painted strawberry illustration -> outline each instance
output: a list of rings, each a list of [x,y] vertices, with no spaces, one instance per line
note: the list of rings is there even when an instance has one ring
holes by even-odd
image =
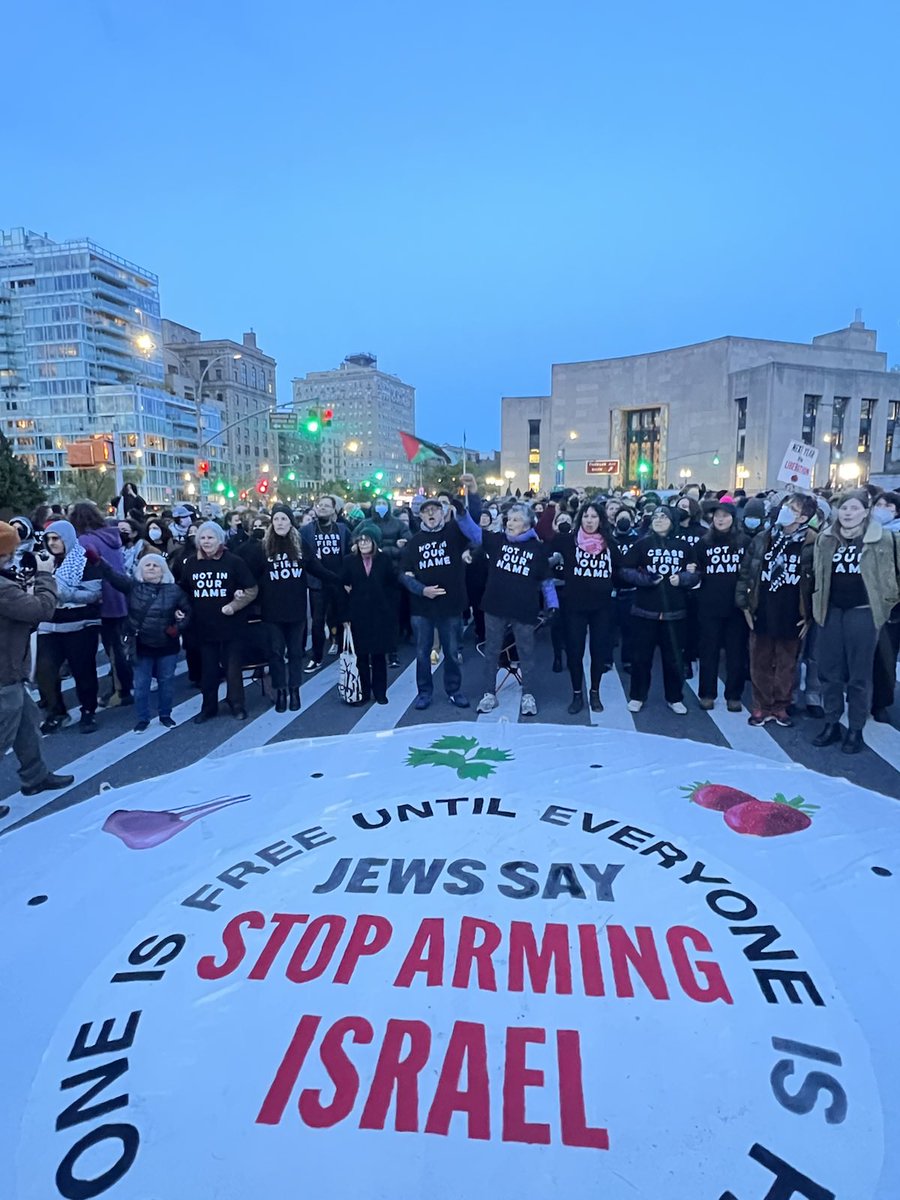
[[[693,803],[707,809],[724,812],[735,806],[747,803],[758,803],[757,798],[747,793],[727,785],[715,784],[707,782],[696,782],[681,789]]]
[[[724,813],[724,821],[734,831],[743,835],[770,837],[789,834],[808,828],[811,824],[811,812],[817,810],[818,806],[806,804],[800,796],[788,801],[783,794],[779,793],[770,802],[752,799],[730,806]]]

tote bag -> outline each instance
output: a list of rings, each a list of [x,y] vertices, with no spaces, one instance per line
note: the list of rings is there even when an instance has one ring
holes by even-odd
[[[351,632],[349,626],[345,628],[343,647],[339,662],[338,692],[341,700],[345,703],[350,704],[358,703],[362,698],[362,692],[357,659]]]

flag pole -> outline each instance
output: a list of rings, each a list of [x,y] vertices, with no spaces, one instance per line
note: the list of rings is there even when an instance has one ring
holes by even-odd
[[[467,473],[467,458],[466,435],[466,430],[463,431],[462,446],[463,453],[462,458],[463,474]],[[468,509],[468,486],[465,486],[464,501],[466,509]]]

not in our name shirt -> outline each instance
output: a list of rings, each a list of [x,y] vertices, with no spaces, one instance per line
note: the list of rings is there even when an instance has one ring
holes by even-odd
[[[246,617],[246,609],[230,617],[220,611],[233,599],[236,590],[252,588],[256,585],[249,567],[239,556],[225,549],[217,559],[195,558],[187,560],[182,579],[182,585],[192,600],[192,627],[202,641],[219,641],[228,640],[240,631]]]
[[[840,609],[846,609],[869,606],[869,601],[861,571],[862,537],[848,541],[840,541],[833,555],[830,594],[830,604]]]
[[[465,564],[461,557],[470,542],[454,520],[448,520],[440,531],[422,530],[409,540],[403,549],[401,570],[412,575],[425,586],[440,586],[447,594],[432,600],[410,593],[411,614],[437,619],[449,616],[460,616],[467,605],[465,581]]]
[[[750,539],[745,533],[734,533],[720,540],[715,537],[704,537],[695,548],[697,563],[702,579],[698,600],[699,608],[708,614],[719,613],[725,614],[735,607],[735,593],[740,567]]]
[[[604,551],[599,554],[590,554],[577,544],[577,534],[563,534],[557,536],[550,546],[550,553],[560,553],[563,558],[562,577],[565,582],[565,606],[573,611],[592,611],[607,604],[611,599],[615,573],[622,560],[622,555],[616,543],[608,543]]]
[[[535,535],[522,541],[510,541],[505,534],[484,532],[483,545],[488,565],[488,576],[481,607],[483,612],[531,625],[537,622],[543,581],[549,574],[547,547]]]

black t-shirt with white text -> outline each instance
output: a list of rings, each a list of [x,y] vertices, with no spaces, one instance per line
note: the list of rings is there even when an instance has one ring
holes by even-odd
[[[838,546],[833,555],[830,591],[830,605],[840,609],[847,609],[868,606],[869,602],[861,571],[862,537],[852,540],[839,542]]]
[[[191,599],[191,625],[201,641],[224,641],[236,636],[244,626],[246,619],[246,609],[230,617],[222,613],[222,608],[232,600],[236,591],[256,587],[250,567],[232,551],[224,550],[218,559],[196,558],[186,561],[182,578],[182,586]]]
[[[467,605],[465,575],[465,564],[461,556],[470,543],[455,521],[449,519],[439,531],[430,531],[423,528],[408,541],[402,552],[401,569],[426,586],[440,586],[447,594],[432,600],[410,593],[410,610],[412,614],[437,619],[460,616]]]
[[[701,612],[724,615],[735,608],[735,593],[740,567],[750,539],[746,534],[735,532],[720,538],[713,533],[703,538],[695,547],[697,564],[702,580],[698,596],[698,604]]]
[[[565,607],[574,611],[591,611],[610,603],[616,572],[622,560],[622,555],[615,542],[607,542],[606,548],[599,554],[590,554],[577,544],[577,534],[559,534],[550,545],[550,553],[560,553],[563,559],[562,576],[565,583]]]
[[[527,624],[535,624],[538,618],[543,581],[549,576],[548,549],[536,535],[517,541],[510,541],[504,533],[484,532],[483,545],[488,564],[488,575],[481,609],[486,613]]]

